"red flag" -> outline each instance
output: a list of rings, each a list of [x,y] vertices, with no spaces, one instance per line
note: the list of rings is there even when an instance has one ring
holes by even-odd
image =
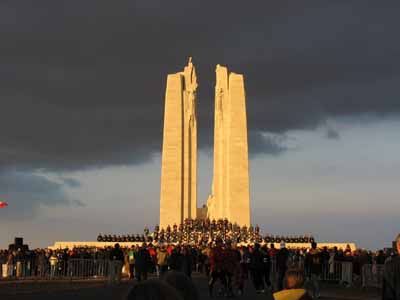
[[[8,204],[9,203],[5,202],[0,201],[0,208],[4,208],[8,206]]]

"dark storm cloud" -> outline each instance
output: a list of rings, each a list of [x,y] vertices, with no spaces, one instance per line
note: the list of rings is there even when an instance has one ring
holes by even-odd
[[[81,183],[75,179],[71,178],[63,178],[63,181],[66,186],[73,188],[77,188],[81,186]]]
[[[285,144],[287,137],[284,135],[266,135],[261,132],[250,131],[248,137],[249,143],[252,147],[265,154],[278,155],[288,150],[289,149]],[[250,152],[250,158],[256,154],[255,152]]]
[[[326,132],[326,137],[329,139],[339,139],[340,137],[339,132],[331,128],[328,128]]]
[[[324,123],[327,118],[372,113],[382,114],[400,112],[399,90],[400,44],[397,34],[400,22],[397,16],[400,4],[394,1],[311,1],[307,2],[277,1],[254,4],[225,1],[178,2],[172,1],[3,1],[0,5],[0,138],[0,166],[59,170],[145,162],[161,149],[163,108],[166,74],[181,70],[188,56],[192,55],[198,70],[199,86],[198,98],[200,147],[209,147],[212,141],[214,67],[217,63],[226,64],[232,71],[245,73],[246,79],[250,150],[253,155],[259,153],[280,153],[286,149],[278,140],[264,139],[263,132],[282,134],[291,129],[313,129]]]
[[[71,184],[71,181],[67,180],[70,183],[60,183],[51,180],[39,174],[34,174],[25,172],[11,171],[0,172],[0,199],[3,201],[7,201],[9,205],[6,209],[0,210],[0,215],[1,219],[20,219],[32,217],[34,215],[39,212],[41,206],[76,205],[82,206],[83,203],[69,198],[64,191],[65,185]]]

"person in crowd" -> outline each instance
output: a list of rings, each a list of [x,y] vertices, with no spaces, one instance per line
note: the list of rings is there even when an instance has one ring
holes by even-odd
[[[50,261],[50,277],[54,278],[56,274],[57,262],[58,264],[58,259],[55,252],[51,251],[50,254],[49,263]]]
[[[149,268],[151,273],[156,272],[157,272],[157,275],[159,275],[159,270],[157,267],[157,251],[155,247],[150,243],[147,248],[148,251],[150,256],[150,264]]]
[[[285,275],[285,289],[281,291],[277,292],[273,294],[273,299],[276,300],[313,300],[304,288],[305,277],[303,271],[298,269],[289,269]]]
[[[316,299],[320,297],[320,290],[319,281],[318,281],[321,274],[322,268],[322,254],[317,247],[317,243],[312,241],[311,245],[311,249],[307,255],[306,263],[307,263],[310,274],[310,280],[312,284],[313,288],[313,298]]]
[[[386,260],[386,255],[385,257],[384,252],[383,250],[379,250],[378,253],[375,258],[375,263],[378,265],[384,265]]]
[[[193,268],[194,258],[192,254],[190,246],[185,246],[182,248],[181,265],[181,269],[184,274],[188,277],[191,278],[192,270]]]
[[[114,247],[110,253],[110,271],[109,282],[112,283],[120,283],[121,277],[122,268],[124,261],[124,254],[118,243],[117,242],[114,246]]]
[[[46,273],[47,259],[44,250],[39,250],[38,252],[36,266],[37,264],[37,275],[40,277],[44,277]]]
[[[257,293],[264,293],[263,270],[264,272],[264,254],[260,249],[260,244],[256,243],[254,247],[253,251],[250,256],[250,269],[251,277],[254,287],[255,288]]]
[[[276,256],[276,263],[278,275],[278,290],[282,290],[284,282],[285,274],[287,270],[287,266],[289,255],[289,251],[286,247],[285,241],[280,243],[280,248],[277,253]]]
[[[209,277],[210,275],[210,261],[209,259],[212,247],[211,248],[211,243],[207,245],[201,252],[204,257],[204,267],[206,276]]]
[[[400,300],[400,255],[399,257],[400,251],[400,233],[396,239],[397,256],[393,258],[386,262],[384,270],[383,280],[382,297],[383,300]]]
[[[157,229],[157,235],[147,234],[144,240],[139,236],[131,235],[127,236],[107,235],[101,236],[102,240],[130,241],[143,243],[142,247],[122,248],[126,264],[125,269],[131,278],[136,277],[139,281],[147,278],[147,274],[156,270],[162,275],[169,269],[183,272],[189,277],[193,271],[205,272],[209,279],[211,295],[215,281],[221,280],[225,295],[231,295],[233,278],[239,294],[243,293],[245,282],[249,275],[260,293],[279,277],[278,288],[283,289],[284,274],[287,269],[295,267],[305,269],[307,278],[312,276],[317,287],[314,294],[318,295],[318,273],[322,281],[328,275],[339,279],[341,283],[357,284],[358,275],[372,274],[370,282],[380,280],[384,264],[397,259],[388,251],[370,252],[360,249],[353,251],[348,247],[344,249],[323,249],[320,254],[321,263],[315,264],[315,259],[311,259],[314,251],[318,252],[318,248],[311,249],[304,243],[315,239],[299,237],[269,236],[264,240],[271,244],[270,250],[265,244],[262,248],[251,246],[259,241],[258,237],[259,231],[252,227],[241,227],[236,224],[231,224],[226,220],[205,221],[187,220],[182,224],[178,224],[169,229]],[[7,265],[3,267],[4,273],[8,273],[15,278],[30,276],[95,276],[102,277],[121,272],[114,272],[115,268],[107,268],[107,264],[115,264],[115,248],[108,246],[103,248],[83,246],[70,249],[20,249],[0,250],[0,261]],[[284,244],[279,251],[273,245],[281,242],[291,243],[296,242],[305,244],[301,248],[287,250]],[[84,274],[77,272],[80,266],[93,258],[96,267],[84,269]],[[258,288],[256,270],[262,267],[261,282]],[[260,251],[263,260],[256,263],[250,259],[258,256]],[[235,243],[244,243],[239,252],[235,248]],[[385,281],[386,289],[390,290],[391,284],[389,279]]]
[[[184,274],[185,273],[174,271],[170,271],[172,272],[168,272],[163,275],[162,279],[177,290],[180,294],[183,299],[184,300],[197,300],[199,299],[199,295],[195,285],[194,284],[191,279]]]
[[[240,259],[240,255],[236,249],[232,246],[232,244],[231,240],[227,240],[226,242],[224,252],[225,250],[224,270],[226,278],[227,288],[227,296],[229,297],[233,297],[233,279],[234,275],[239,273],[240,265],[239,267]]]
[[[135,260],[135,276],[138,282],[142,281],[143,280],[147,280],[148,272],[149,269],[151,265],[151,258],[144,242],[141,247],[139,249],[136,255]]]
[[[330,254],[328,250],[328,247],[324,246],[322,250],[320,255],[321,259],[321,265],[323,266],[327,266],[329,264]]]
[[[247,246],[242,246],[239,253],[240,255],[239,267],[240,266],[239,274],[237,277],[237,286],[239,295],[242,295],[244,290],[244,286],[247,279],[248,279],[249,267],[251,260],[249,250]]]
[[[182,260],[183,260],[180,246],[176,246],[172,251],[171,254],[168,259],[168,264],[170,269],[173,270],[178,271],[182,271],[182,264],[183,264]]]
[[[169,300],[183,300],[183,299],[177,290],[166,282],[158,279],[151,279],[139,283],[132,288],[127,295],[126,300],[154,300],[158,299]]]
[[[8,253],[7,262],[8,277],[13,277],[14,275],[14,255],[10,250],[10,253]]]
[[[132,245],[128,252],[128,256],[129,270],[129,278],[130,280],[134,279],[135,267],[135,255],[136,257],[135,249],[134,245]]]
[[[336,252],[335,249],[329,253],[329,258],[327,268],[327,272],[330,274],[334,274],[337,267],[335,265],[335,260],[337,256],[337,250],[336,248]]]
[[[275,244],[273,243],[271,243],[270,246],[270,248],[268,252],[270,257],[271,258],[275,258],[277,254],[278,250],[275,248]]]
[[[219,278],[224,288],[225,294],[227,290],[227,286],[226,275],[224,271],[224,266],[225,252],[223,248],[223,242],[221,238],[217,238],[215,247],[211,249],[210,254],[210,277],[208,285],[209,287],[209,296],[213,298],[213,291],[214,285]]]
[[[128,248],[123,248],[122,251],[123,251],[124,259],[123,264],[123,268],[122,270],[126,272],[124,273],[127,273],[130,279],[130,270],[129,253],[130,249]]]
[[[265,282],[266,287],[270,290],[271,290],[272,286],[270,278],[271,272],[271,259],[269,255],[269,251],[267,246],[265,243],[261,249],[261,251],[263,255],[263,269],[262,273],[263,279],[263,285]]]
[[[169,256],[166,248],[164,244],[157,250],[157,263],[159,271],[160,276],[163,276],[168,270],[168,258]]]

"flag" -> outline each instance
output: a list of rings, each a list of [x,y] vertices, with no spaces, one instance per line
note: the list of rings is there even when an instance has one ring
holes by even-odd
[[[4,208],[8,206],[8,204],[9,203],[5,202],[0,201],[0,208]]]

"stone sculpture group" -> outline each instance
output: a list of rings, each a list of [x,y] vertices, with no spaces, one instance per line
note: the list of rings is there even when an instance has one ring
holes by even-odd
[[[188,64],[181,73],[168,74],[165,101],[162,158],[160,208],[160,227],[165,229],[168,225],[181,224],[186,219],[206,218],[213,219],[227,219],[241,226],[250,226],[249,178],[246,106],[244,82],[244,78],[242,74],[229,73],[226,67],[217,65],[216,70],[215,104],[214,139],[214,163],[212,188],[205,207],[197,209],[197,135],[196,102],[197,79],[195,68],[190,58]]]

